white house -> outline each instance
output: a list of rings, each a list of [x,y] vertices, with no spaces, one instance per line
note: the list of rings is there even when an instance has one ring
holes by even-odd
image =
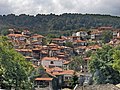
[[[22,41],[26,39],[26,36],[21,34],[9,34],[8,37],[9,38],[13,40],[18,40]]]
[[[41,61],[42,66],[47,67],[62,67],[63,63],[63,60],[59,59],[56,57],[44,57]]]

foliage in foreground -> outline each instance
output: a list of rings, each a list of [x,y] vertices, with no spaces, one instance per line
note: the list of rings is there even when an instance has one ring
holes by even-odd
[[[90,68],[90,70],[93,75],[93,79],[95,84],[105,84],[107,83],[116,84],[120,83],[120,67],[119,69],[120,65],[119,67],[120,63],[120,49],[118,50],[115,48],[108,46],[103,46],[103,48],[102,49],[98,49],[91,57],[92,57],[92,59],[89,66]]]
[[[8,89],[8,90],[12,88],[16,88],[14,89],[19,90],[23,89],[26,90],[30,90],[31,88],[31,83],[29,78],[33,69],[31,65],[31,63],[27,62],[23,56],[15,51],[7,40],[7,38],[2,36],[0,38],[0,87],[5,88],[3,89]]]

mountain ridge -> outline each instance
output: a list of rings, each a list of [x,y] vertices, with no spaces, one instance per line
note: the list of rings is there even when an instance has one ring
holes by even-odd
[[[118,16],[105,15],[97,14],[80,14],[74,13],[76,14],[67,13],[65,13],[60,15],[50,14],[38,14],[34,16],[32,15],[21,14],[21,15],[10,14],[6,15],[0,15],[0,31],[5,29],[6,28],[11,28],[24,29],[28,29],[33,32],[38,33],[43,33],[41,32],[48,33],[50,31],[58,31],[75,30],[79,30],[81,28],[87,28],[85,29],[96,28],[102,26],[112,26],[114,28],[120,28],[120,17]]]

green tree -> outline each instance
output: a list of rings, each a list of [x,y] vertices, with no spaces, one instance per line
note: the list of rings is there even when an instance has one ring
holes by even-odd
[[[15,88],[17,90],[25,89],[26,90],[30,90],[31,86],[31,83],[28,77],[30,77],[31,73],[33,69],[32,65],[30,64],[32,63],[27,62],[23,56],[15,51],[12,47],[7,40],[7,38],[5,37],[0,37],[0,76],[1,82],[0,84],[2,88],[7,89]],[[29,87],[26,87],[27,86]]]
[[[78,85],[78,76],[74,74],[72,78],[72,82],[71,80],[72,84],[72,88],[74,88],[77,83]]]
[[[106,15],[94,14],[79,14],[77,13],[73,14],[69,13],[65,13],[61,15],[47,14],[49,15],[42,14],[38,14],[35,16],[22,14],[18,16],[18,15],[11,14],[5,15],[0,15],[0,26],[1,26],[0,30],[4,29],[5,27],[10,28],[14,26],[14,27],[18,29],[18,28],[21,29],[26,29],[26,28],[34,32],[35,33],[49,34],[47,33],[49,32],[56,31],[77,30],[81,28],[86,29],[94,28],[102,26],[110,26],[110,25],[114,27],[115,28],[120,28],[120,18],[115,16]],[[4,32],[6,35],[6,31],[1,31]],[[60,34],[58,31],[57,34]]]
[[[95,53],[91,56],[92,60],[91,60],[89,65],[91,73],[93,74],[93,79],[95,84],[105,84],[107,83],[116,84],[120,83],[120,73],[116,70],[118,69],[113,69],[113,62],[114,60],[112,56],[114,55],[114,53],[115,49],[109,46],[103,46],[103,48],[96,51],[96,53]]]
[[[81,70],[81,66],[84,66],[85,62],[81,56],[74,56],[72,62],[70,66],[70,68],[76,71],[80,71]]]
[[[111,41],[110,40],[113,38],[113,34],[112,31],[104,31],[102,34],[102,41],[103,43],[107,43]]]
[[[47,45],[48,42],[46,38],[43,38],[42,43],[42,45]]]
[[[65,46],[69,47],[73,47],[73,46],[72,42],[67,42],[66,41]]]
[[[113,68],[119,71],[120,73],[120,50],[116,50],[113,55],[114,60],[113,64]]]

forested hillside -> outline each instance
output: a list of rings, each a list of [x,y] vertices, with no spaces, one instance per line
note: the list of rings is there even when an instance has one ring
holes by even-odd
[[[113,26],[115,28],[120,28],[120,17],[107,15],[93,14],[70,14],[64,13],[66,14],[58,15],[52,14],[46,15],[42,14],[38,14],[35,16],[27,15],[23,14],[19,15],[10,14],[8,15],[1,15],[0,18],[0,30],[3,30],[10,27],[11,28],[28,29],[34,32],[41,33],[43,33],[44,30],[44,33],[51,32],[56,32],[63,31],[63,32],[67,30],[77,30],[81,28],[88,28],[86,29],[102,26]]]

